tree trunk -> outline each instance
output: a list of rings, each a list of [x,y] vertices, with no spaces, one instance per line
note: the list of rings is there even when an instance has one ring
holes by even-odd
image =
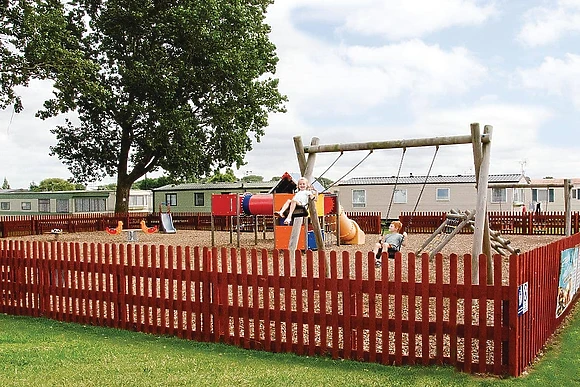
[[[116,198],[115,211],[116,214],[124,214],[129,212],[129,196],[130,190],[132,183],[127,177],[123,178],[119,176],[117,180]]]

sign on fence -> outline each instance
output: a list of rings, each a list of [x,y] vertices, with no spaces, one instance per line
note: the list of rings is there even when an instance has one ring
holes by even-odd
[[[580,287],[580,246],[575,246],[577,247],[567,249],[561,252],[560,267],[560,271],[558,285],[558,289],[556,309],[556,319],[565,311]]]
[[[522,315],[528,311],[528,296],[529,298],[528,289],[528,282],[526,282],[518,286],[518,315]]]

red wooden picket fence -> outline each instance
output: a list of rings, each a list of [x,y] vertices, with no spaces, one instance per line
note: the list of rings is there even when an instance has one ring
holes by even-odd
[[[487,284],[485,255],[479,261],[479,284],[471,285],[471,257],[453,254],[444,259],[440,254],[431,262],[427,255],[417,257],[411,252],[406,258],[399,254],[380,269],[375,268],[373,255],[325,252],[290,255],[288,251],[175,247],[122,244],[90,244],[4,240],[0,242],[0,312],[16,315],[43,316],[56,320],[112,327],[210,342],[223,342],[244,348],[311,356],[316,355],[386,364],[450,364],[465,372],[519,375],[531,362],[566,314],[555,318],[560,251],[580,244],[580,233],[541,248],[510,258],[494,257],[493,285]],[[529,311],[518,316],[518,285],[529,283]]]
[[[350,219],[356,222],[363,231],[368,234],[381,234],[381,212],[345,212],[346,216]]]
[[[562,212],[544,212],[540,213],[528,212],[489,212],[489,220],[490,228],[505,234],[534,235],[565,235],[565,214]],[[400,219],[408,233],[432,233],[445,221],[447,212],[418,212],[416,213],[402,213]],[[571,234],[580,232],[580,212],[573,212],[571,215]],[[471,233],[470,228],[465,228],[460,232],[465,233]]]

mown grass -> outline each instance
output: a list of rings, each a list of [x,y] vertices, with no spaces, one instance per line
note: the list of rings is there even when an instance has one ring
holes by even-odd
[[[572,386],[580,384],[580,307],[577,307],[570,323],[549,346],[547,352],[528,374],[518,378],[501,379],[490,377],[479,377],[457,372],[451,367],[394,367],[348,361],[339,361],[318,357],[312,358],[245,350],[220,344],[209,344],[105,328],[57,322],[42,318],[17,317],[0,314],[0,379],[3,386],[173,386],[184,385],[207,386],[453,386]]]

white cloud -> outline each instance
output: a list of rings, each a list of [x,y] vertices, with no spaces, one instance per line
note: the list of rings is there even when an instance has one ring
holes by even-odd
[[[455,95],[467,92],[474,86],[480,84],[487,74],[487,69],[466,48],[458,47],[448,50],[443,50],[437,45],[428,45],[418,39],[381,47],[349,46],[335,47],[314,41],[294,31],[298,39],[307,42],[302,48],[286,47],[283,42],[278,44],[281,58],[277,74],[281,81],[281,90],[290,97],[289,109],[297,109],[306,115],[317,116],[328,114],[343,115],[357,114],[404,95],[419,99],[431,96]]]
[[[383,2],[369,0],[358,3],[347,2],[336,4],[319,0],[312,2],[277,2],[271,8],[267,18],[273,27],[271,37],[276,45],[280,60],[276,75],[280,80],[281,91],[289,96],[288,108],[308,117],[322,117],[327,115],[352,116],[362,113],[386,103],[394,103],[398,97],[412,99],[414,104],[423,105],[422,101],[429,97],[455,95],[466,92],[483,81],[487,75],[487,69],[472,52],[463,47],[444,49],[437,44],[428,44],[418,39],[402,41],[396,44],[376,46],[337,44],[319,38],[297,28],[291,21],[290,14],[301,7],[307,7],[309,16],[311,10],[324,9],[333,15],[324,17],[344,18],[359,8],[373,14],[384,7]],[[447,1],[441,7],[460,7],[474,6],[472,1]],[[421,5],[415,0],[414,5],[430,7],[430,2]]]
[[[419,40],[411,40],[397,44],[375,48],[356,46],[345,49],[349,62],[356,66],[380,69],[383,76],[378,79],[379,85],[383,80],[385,87],[397,90],[406,89],[417,95],[431,95],[454,94],[466,92],[474,85],[479,84],[488,71],[466,48],[458,47],[445,51],[437,45],[428,45]]]
[[[518,80],[523,87],[530,89],[544,91],[549,94],[563,96],[572,100],[576,108],[580,108],[580,55],[570,54],[566,54],[563,60],[551,57],[546,57],[541,65],[535,68],[525,69],[521,69],[517,71]]]
[[[357,1],[347,0],[313,0],[311,1],[293,1],[285,7],[293,8],[297,13],[296,17],[302,21],[313,21],[333,23],[337,25],[337,31],[360,34],[364,36],[377,36],[395,40],[422,37],[430,33],[457,26],[467,26],[480,25],[497,13],[494,1],[456,0],[441,0],[437,1],[423,0],[390,1],[378,0],[361,0]]]
[[[32,81],[28,88],[19,88],[18,91],[22,96],[25,109],[22,113],[13,114],[12,109],[0,110],[0,121],[3,125],[0,129],[0,155],[2,155],[2,163],[0,163],[0,179],[2,180],[6,177],[12,188],[28,188],[32,181],[37,183],[46,178],[56,177],[66,179],[72,176],[67,168],[55,157],[49,157],[50,146],[56,144],[56,137],[50,133],[50,129],[64,122],[64,116],[43,121],[33,116],[41,108],[44,100],[52,97],[52,90],[50,82]]]
[[[524,14],[524,18],[525,22],[517,36],[517,39],[524,44],[530,46],[540,46],[555,42],[566,35],[580,32],[580,0],[559,0],[557,4],[550,8],[544,7],[534,7]]]
[[[367,35],[377,35],[386,37],[391,40],[397,40],[416,37],[421,37],[433,32],[457,26],[466,26],[481,25],[497,12],[492,1],[483,6],[479,6],[476,1],[468,0],[448,0],[436,1],[422,0],[390,1],[378,0],[368,7],[357,9],[354,13],[347,15],[344,27],[348,30]]]

